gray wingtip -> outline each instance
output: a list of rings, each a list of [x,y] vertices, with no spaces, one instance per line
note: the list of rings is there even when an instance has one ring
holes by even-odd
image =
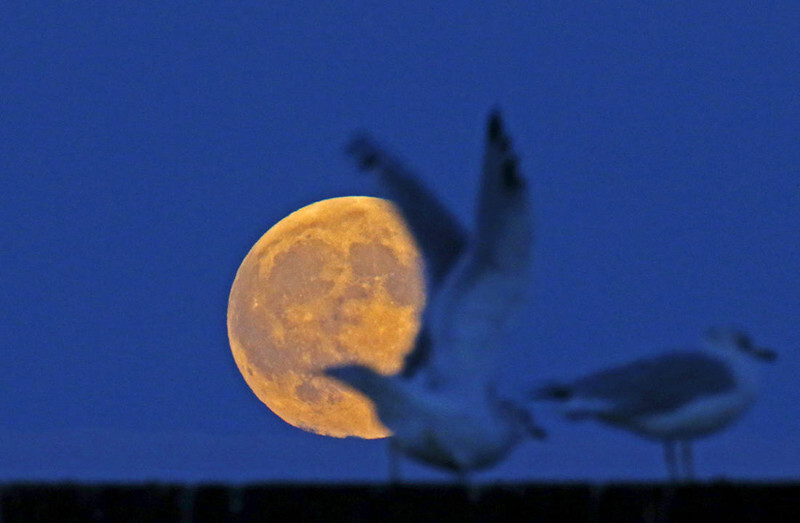
[[[574,392],[571,386],[556,383],[552,383],[537,388],[531,391],[529,394],[530,399],[535,400],[565,401],[571,398]]]
[[[370,136],[366,132],[360,131],[353,135],[350,141],[346,144],[345,151],[348,156],[352,157],[358,165],[359,169],[367,171],[374,167],[378,161],[377,148]]]
[[[501,113],[498,107],[493,107],[490,112],[487,127],[487,137],[489,141],[494,142],[500,140],[503,135],[503,125]]]

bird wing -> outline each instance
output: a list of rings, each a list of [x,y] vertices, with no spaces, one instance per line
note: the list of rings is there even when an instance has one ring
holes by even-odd
[[[493,111],[489,119],[476,219],[476,231],[467,250],[444,282],[440,291],[434,295],[424,318],[430,330],[432,353],[429,367],[438,383],[488,381],[494,379],[496,350],[502,343],[500,336],[515,311],[520,308],[527,296],[532,258],[533,222],[528,187],[518,168],[518,161],[498,113]]]
[[[468,233],[456,218],[432,192],[411,172],[400,162],[391,156],[368,135],[363,134],[355,137],[347,147],[347,151],[357,162],[361,169],[375,172],[388,197],[398,206],[423,254],[427,283],[428,302],[430,303],[445,279],[466,249]],[[424,321],[413,348],[407,355],[404,361],[402,376],[411,378],[428,365],[431,351],[431,338],[427,322]]]
[[[625,419],[672,411],[700,397],[718,394],[734,389],[737,385],[732,370],[725,361],[702,352],[680,351],[637,361],[588,376],[575,382],[571,388],[573,398],[583,400],[598,400],[607,407],[598,414],[608,418]]]
[[[428,280],[428,285],[432,288],[438,287],[463,252],[467,242],[467,232],[455,217],[433,193],[412,173],[366,135],[360,135],[353,139],[346,150],[358,163],[361,169],[376,172],[379,180],[390,199],[397,204],[411,231],[423,252]]]
[[[432,350],[432,345],[431,334],[427,322],[423,321],[419,331],[415,339],[414,346],[407,354],[404,359],[401,375],[406,378],[411,378],[418,374],[420,370],[428,366]]]
[[[438,394],[432,394],[418,383],[407,380],[397,376],[384,376],[366,365],[353,364],[335,367],[329,367],[324,370],[325,375],[335,379],[363,393],[373,401],[381,421],[394,432],[402,432],[407,434],[446,420],[453,423],[476,411],[464,403]]]

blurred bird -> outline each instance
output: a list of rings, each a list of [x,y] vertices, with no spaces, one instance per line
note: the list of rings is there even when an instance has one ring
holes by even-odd
[[[672,479],[680,479],[682,469],[685,479],[694,479],[691,446],[692,441],[723,429],[743,414],[755,401],[760,371],[757,361],[773,361],[777,356],[772,350],[755,346],[747,334],[731,328],[716,327],[708,330],[705,346],[699,349],[677,350],[589,375],[570,383],[552,384],[536,389],[532,395],[534,399],[561,401],[567,419],[593,419],[629,430],[645,437],[663,441],[668,472]],[[681,447],[681,458],[676,460],[676,443]]]
[[[401,163],[389,155],[367,135],[356,136],[347,149],[362,169],[374,172],[388,197],[397,204],[424,256],[428,299],[424,320],[414,348],[405,362],[402,374],[408,378],[424,368],[432,381],[455,376],[450,370],[453,359],[463,355],[464,364],[482,367],[483,376],[489,376],[495,354],[477,341],[488,341],[489,348],[497,344],[496,338],[528,296],[533,239],[533,221],[528,186],[518,169],[518,160],[505,133],[499,112],[493,111],[489,119],[474,234],[470,235],[449,210]],[[467,337],[467,346],[431,351],[431,327],[437,325],[439,336],[463,335]]]
[[[359,365],[326,368],[325,374],[347,384],[370,398],[374,404],[381,422],[393,432],[389,443],[391,449],[425,464],[450,471],[458,475],[463,484],[468,484],[469,472],[491,467],[499,462],[525,437],[544,438],[545,432],[535,424],[528,411],[512,402],[498,397],[492,388],[482,389],[483,395],[469,394],[463,396],[456,389],[442,388],[432,390],[419,381],[408,380],[399,375],[384,376],[365,366]],[[393,481],[398,480],[397,464],[392,461],[390,472]]]
[[[518,161],[505,134],[499,113],[493,112],[489,118],[475,233],[470,237],[440,202],[406,170],[365,136],[353,141],[349,150],[363,168],[374,171],[400,208],[425,257],[428,285],[428,302],[414,350],[401,375],[385,376],[359,364],[325,369],[327,375],[345,383],[370,397],[382,422],[393,432],[389,447],[422,462],[455,472],[465,481],[467,473],[499,463],[524,436],[545,437],[527,410],[497,394],[493,358],[501,346],[500,334],[509,317],[523,304],[527,294],[533,237],[531,212],[527,185],[518,170]],[[424,379],[412,379],[419,369],[424,370]]]

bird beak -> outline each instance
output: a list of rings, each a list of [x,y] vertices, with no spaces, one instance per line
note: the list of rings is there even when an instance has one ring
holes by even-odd
[[[754,347],[749,350],[751,354],[757,358],[767,362],[771,362],[777,359],[777,353],[773,350],[768,348],[760,347]]]
[[[547,440],[547,432],[539,426],[533,425],[528,428],[528,433],[531,438],[538,440]]]

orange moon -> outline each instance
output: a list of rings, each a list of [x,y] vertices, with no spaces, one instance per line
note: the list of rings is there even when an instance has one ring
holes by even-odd
[[[269,229],[250,250],[238,270],[230,293],[227,316],[228,335],[235,362],[250,388],[274,413],[293,426],[319,434],[337,437],[383,438],[391,434],[380,422],[369,399],[359,393],[319,374],[324,367],[354,362],[367,365],[384,374],[398,373],[417,333],[425,299],[423,267],[418,246],[392,202],[372,197],[344,197],[319,201],[294,212]]]

